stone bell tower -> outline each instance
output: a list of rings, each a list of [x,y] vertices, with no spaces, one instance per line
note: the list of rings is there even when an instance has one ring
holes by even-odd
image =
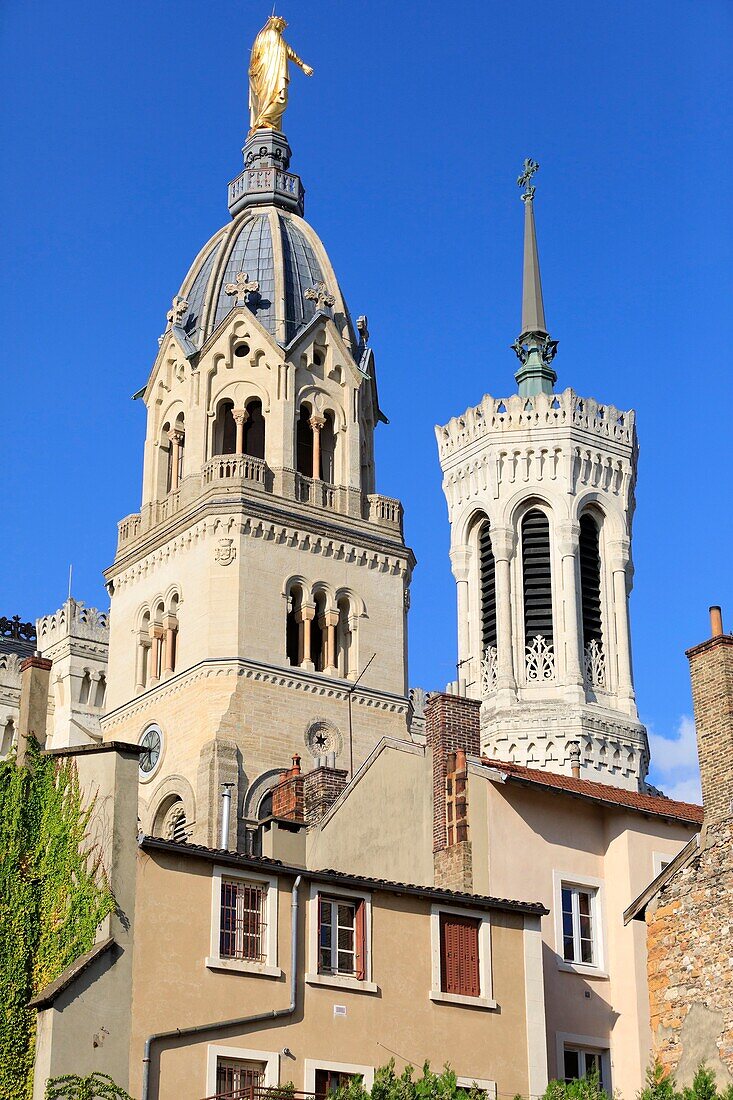
[[[527,160],[520,182],[525,211],[522,328],[513,348],[519,360],[518,392],[506,398],[484,397],[480,404],[435,430],[451,527],[451,562],[457,585],[459,670],[467,694],[482,697],[481,749],[492,757],[635,789],[643,789],[649,754],[645,728],[638,722],[631,661],[628,604],[632,582],[631,535],[638,450],[634,414],[577,394],[571,388],[555,394],[556,373],[552,365],[557,347],[546,327],[533,207],[535,162]]]
[[[234,784],[229,846],[243,845],[249,822],[268,813],[270,793],[294,752],[352,771],[383,735],[406,733],[406,614],[413,556],[403,539],[401,503],[375,492],[373,433],[380,420],[375,363],[365,316],[353,322],[323,243],[304,219],[302,181],[290,171],[291,150],[283,132],[264,128],[252,131],[244,147],[244,171],[228,186],[230,221],[202,247],[173,301],[148,381],[139,394],[148,415],[141,508],[120,522],[117,554],[106,575],[111,597],[108,707],[102,722],[104,737],[142,742],[148,750],[141,760],[142,829],[216,844],[222,782]]]

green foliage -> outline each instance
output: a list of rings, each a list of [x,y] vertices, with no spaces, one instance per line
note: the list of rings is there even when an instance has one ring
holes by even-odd
[[[646,1085],[638,1094],[637,1100],[676,1100],[677,1094],[673,1075],[666,1070],[659,1061],[655,1060],[648,1068],[646,1074]]]
[[[28,767],[18,768],[13,760],[0,762],[0,910],[0,1095],[5,1100],[26,1100],[31,1096],[35,1032],[35,1011],[27,1007],[28,1000],[61,973],[72,962],[93,945],[98,926],[115,905],[100,864],[99,854],[83,847],[94,803],[84,808],[75,765],[70,758],[45,757],[34,743],[29,746]]]
[[[479,1089],[458,1087],[455,1073],[446,1065],[442,1073],[438,1074],[431,1072],[429,1063],[425,1063],[420,1077],[414,1078],[414,1068],[408,1065],[400,1076],[396,1076],[393,1059],[389,1064],[378,1069],[375,1074],[374,1083],[370,1091],[365,1090],[360,1076],[355,1078],[336,1093],[337,1100],[416,1100],[484,1100],[482,1093]]]
[[[608,1100],[608,1095],[602,1087],[597,1073],[594,1072],[585,1077],[571,1080],[567,1082],[555,1080],[549,1082],[542,1100]]]
[[[84,1077],[74,1074],[48,1079],[46,1087],[45,1100],[132,1100],[128,1093],[123,1089],[115,1084],[112,1078],[105,1074],[95,1073],[89,1076]]]
[[[698,1068],[691,1087],[679,1091],[676,1086],[675,1077],[656,1059],[647,1069],[645,1086],[637,1095],[636,1100],[733,1100],[733,1086],[729,1086],[722,1091],[718,1091],[714,1072],[703,1063]],[[600,1087],[597,1075],[592,1074],[588,1078],[567,1082],[551,1080],[541,1100],[607,1100],[607,1094]]]

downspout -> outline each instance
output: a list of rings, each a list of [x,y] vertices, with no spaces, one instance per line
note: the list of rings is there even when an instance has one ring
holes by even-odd
[[[151,1052],[154,1043],[163,1040],[191,1036],[206,1032],[224,1030],[235,1026],[239,1027],[264,1021],[270,1021],[292,1015],[296,1008],[297,978],[299,891],[302,876],[298,875],[293,882],[291,906],[291,949],[290,1002],[287,1007],[266,1012],[218,1022],[192,1026],[149,1035],[145,1043],[143,1062],[143,1074],[141,1100],[150,1100],[150,1074]]]

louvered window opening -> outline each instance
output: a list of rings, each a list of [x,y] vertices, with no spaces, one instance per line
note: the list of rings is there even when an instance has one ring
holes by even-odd
[[[446,993],[472,997],[480,997],[479,948],[478,944],[480,919],[444,914],[440,914],[441,977],[441,990]]]
[[[267,887],[263,885],[234,880],[222,880],[221,896],[220,951],[221,957],[251,961],[264,961],[265,956],[266,906]]]
[[[252,1090],[262,1088],[264,1084],[265,1067],[263,1063],[248,1062],[232,1059],[219,1059],[217,1065],[217,1076],[216,1085],[217,1095],[225,1094],[232,1100],[241,1096],[245,1100],[250,1096]]]
[[[485,521],[480,528],[479,537],[480,600],[481,611],[482,653],[488,647],[496,647],[497,641],[496,608],[495,563],[491,543],[489,522]]]
[[[582,606],[583,633],[584,647],[593,641],[602,643],[602,625],[601,610],[599,530],[594,518],[586,513],[580,519],[579,553],[580,563]]]
[[[521,532],[525,639],[528,646],[537,635],[541,635],[549,647],[553,647],[552,584],[551,573],[549,520],[543,512],[535,509],[526,514],[523,520]]]

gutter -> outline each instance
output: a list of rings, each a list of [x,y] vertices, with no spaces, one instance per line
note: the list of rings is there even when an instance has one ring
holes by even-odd
[[[287,1007],[270,1011],[212,1023],[201,1024],[149,1035],[145,1043],[143,1062],[143,1075],[141,1100],[150,1100],[150,1069],[152,1048],[153,1044],[166,1039],[174,1039],[192,1036],[207,1032],[212,1032],[282,1018],[293,1014],[296,1008],[297,994],[297,979],[299,891],[302,876],[298,874],[293,884],[291,907],[291,945],[290,1002]]]

